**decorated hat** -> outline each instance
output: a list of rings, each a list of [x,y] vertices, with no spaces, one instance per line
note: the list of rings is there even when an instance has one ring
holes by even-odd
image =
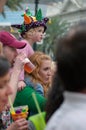
[[[32,13],[31,13],[29,8],[28,7],[25,11],[25,12],[22,16],[24,17],[24,21],[23,24],[19,25],[10,25],[13,27],[18,28],[21,35],[25,34],[25,31],[26,33],[29,29],[38,27],[43,26],[44,28],[44,33],[47,28],[46,23],[47,23],[49,19],[47,17],[43,18],[42,16],[42,12],[41,9],[38,10],[35,17],[34,15],[33,17]]]

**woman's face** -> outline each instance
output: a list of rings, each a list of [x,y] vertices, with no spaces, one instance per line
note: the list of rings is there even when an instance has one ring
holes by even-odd
[[[39,74],[41,78],[42,76],[42,80],[45,84],[50,83],[51,75],[51,61],[49,60],[43,60],[41,66],[40,67]]]
[[[1,77],[0,78],[0,112],[2,112],[5,108],[5,107],[8,103],[8,96],[13,93],[12,89],[9,84],[10,77],[10,73],[8,72],[5,76]]]

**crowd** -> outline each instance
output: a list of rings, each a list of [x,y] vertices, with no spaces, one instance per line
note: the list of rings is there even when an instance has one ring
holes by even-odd
[[[0,130],[85,130],[86,128],[85,123],[86,125],[86,115],[85,117],[86,109],[86,102],[85,104],[86,98],[86,22],[81,22],[70,28],[68,32],[61,38],[57,42],[55,58],[55,63],[49,55],[39,51],[34,51],[32,47],[34,43],[42,40],[45,32],[47,28],[46,24],[49,19],[44,17],[43,19],[41,9],[39,9],[36,16],[33,16],[28,7],[22,16],[23,20],[22,24],[18,25],[12,25],[12,27],[17,28],[21,35],[21,39],[19,40],[13,35],[9,32],[2,30],[0,32]],[[25,113],[25,117],[19,116],[14,120],[12,119],[11,110],[14,110],[14,107],[23,106],[28,105],[28,112]],[[28,73],[25,69],[25,58],[28,58],[35,67],[32,72]],[[33,98],[35,94],[35,99]],[[25,111],[23,110],[23,115]],[[17,110],[17,115],[19,112]],[[15,110],[14,113],[15,115]]]
[[[20,129],[22,130],[27,128],[28,129],[30,125],[30,122],[23,118],[21,120],[20,118],[16,121],[12,121],[10,113],[10,110],[6,109],[10,106],[8,99],[10,94],[10,98],[12,103],[14,107],[19,106],[28,105],[29,110],[27,115],[29,116],[29,117],[38,113],[38,110],[33,97],[32,95],[34,92],[41,111],[44,111],[45,105],[47,100],[45,96],[51,84],[50,85],[51,73],[51,65],[52,61],[50,57],[42,52],[34,52],[32,46],[33,43],[39,41],[41,41],[43,38],[44,33],[46,30],[47,29],[46,24],[48,20],[48,18],[42,18],[42,14],[40,9],[38,12],[38,17],[35,17],[35,20],[34,18],[31,14],[29,9],[27,9],[25,13],[23,15],[24,20],[22,24],[20,25],[13,25],[11,26],[18,27],[19,27],[20,33],[23,39],[19,40],[16,39],[11,33],[4,30],[0,31],[0,41],[1,49],[0,51],[2,56],[6,58],[10,65],[9,72],[8,74],[10,75],[9,84],[8,86],[12,87],[12,94],[9,92],[7,95],[4,108],[2,109],[1,110],[1,129],[11,130],[11,129],[15,130],[16,129]],[[35,69],[30,73],[28,74],[24,69],[25,64],[24,61],[26,57],[30,59],[31,62],[35,65]],[[3,81],[2,87],[4,90],[4,86],[7,87],[7,81]],[[6,99],[2,99],[3,102]],[[16,122],[18,123],[16,127]],[[6,93],[5,91],[4,94]],[[8,119],[9,116],[9,121]],[[24,26],[24,30],[23,28]],[[4,116],[5,114],[5,118]]]

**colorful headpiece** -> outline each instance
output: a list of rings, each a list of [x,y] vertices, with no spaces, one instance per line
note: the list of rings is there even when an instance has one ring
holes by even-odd
[[[38,10],[36,16],[33,16],[29,9],[30,8],[26,9],[24,14],[22,16],[24,17],[24,21],[23,24],[19,25],[10,25],[13,27],[18,28],[21,35],[21,36],[25,34],[25,31],[26,33],[29,29],[38,27],[43,26],[44,28],[44,32],[47,28],[46,23],[47,23],[49,19],[47,17],[43,18],[42,16],[42,12],[41,9]]]

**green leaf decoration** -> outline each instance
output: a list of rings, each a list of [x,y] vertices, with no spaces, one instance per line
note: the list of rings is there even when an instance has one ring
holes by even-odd
[[[25,12],[28,16],[32,16],[32,13],[31,13],[29,8],[25,10]],[[20,15],[23,16],[24,16],[24,14]]]
[[[42,12],[40,8],[37,12],[36,17],[37,20],[40,21],[42,20]]]
[[[25,29],[24,23],[21,28],[21,29],[18,30],[20,33],[26,30]]]
[[[23,24],[21,30],[24,31],[25,30],[25,26]]]
[[[17,31],[21,33],[23,31],[20,29]]]
[[[28,16],[32,16],[32,13],[31,13],[29,8],[26,12],[26,13]]]

